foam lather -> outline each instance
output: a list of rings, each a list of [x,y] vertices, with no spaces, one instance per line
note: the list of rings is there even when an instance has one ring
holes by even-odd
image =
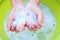
[[[37,19],[33,12],[29,11],[31,10],[25,9],[21,11],[20,11],[17,16],[13,23],[13,26],[15,24],[20,25],[18,24],[23,24],[27,21],[31,22],[32,23],[36,23],[37,21]]]

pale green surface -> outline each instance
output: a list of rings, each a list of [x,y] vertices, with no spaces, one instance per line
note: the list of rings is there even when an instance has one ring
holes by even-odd
[[[60,35],[58,35],[56,39],[56,40],[60,40]]]
[[[4,40],[1,38],[0,36],[0,40]]]
[[[40,1],[44,4],[45,4],[49,7],[50,7],[52,11],[53,11],[56,18],[57,23],[56,28],[56,32],[55,30],[54,35],[51,35],[53,36],[49,39],[52,40],[60,40],[60,4],[59,0],[44,0]],[[4,25],[3,27],[4,19],[4,18],[7,12],[11,7],[10,1],[8,0],[4,0],[6,1],[2,1],[4,2],[0,4],[0,32],[5,40],[8,40],[9,39],[6,35],[4,31]],[[1,36],[0,39],[1,40]]]

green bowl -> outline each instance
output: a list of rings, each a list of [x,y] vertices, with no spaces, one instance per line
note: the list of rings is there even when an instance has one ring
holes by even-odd
[[[60,10],[60,0],[41,0],[41,4],[42,3],[46,5],[53,11],[56,18],[56,22],[57,26],[56,24],[56,29],[54,33],[51,37],[50,40],[60,40],[60,14],[59,16]],[[6,34],[4,30],[4,19],[8,10],[11,8],[11,4],[9,0],[1,0],[0,3],[0,40],[4,40],[2,39],[6,40],[10,40],[9,39]]]

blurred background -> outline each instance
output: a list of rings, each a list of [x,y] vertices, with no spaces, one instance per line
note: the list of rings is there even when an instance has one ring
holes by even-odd
[[[41,0],[41,3],[46,5],[47,6],[53,11],[56,18],[56,22],[57,26],[56,24],[56,29],[54,33],[51,37],[50,40],[60,40],[60,0]],[[10,0],[0,0],[0,40],[9,40],[9,39],[6,34],[4,30],[4,24],[3,26],[4,22],[4,19],[7,13],[7,10],[8,12],[11,8],[11,5]],[[26,3],[28,0],[23,1]]]

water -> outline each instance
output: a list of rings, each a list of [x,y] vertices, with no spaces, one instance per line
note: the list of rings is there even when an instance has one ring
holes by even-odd
[[[7,35],[10,39],[11,40],[49,40],[49,39],[52,35],[54,32],[56,28],[56,23],[55,16],[54,16],[52,11],[46,6],[42,4],[40,6],[41,10],[42,9],[44,16],[44,26],[43,24],[42,28],[39,29],[35,32],[27,30],[29,29],[27,28],[22,32],[17,33],[15,32],[10,32],[12,31],[7,32],[7,24],[6,26],[7,22],[6,23],[7,19],[6,19],[4,24],[5,28],[4,26],[5,30],[5,31]]]

